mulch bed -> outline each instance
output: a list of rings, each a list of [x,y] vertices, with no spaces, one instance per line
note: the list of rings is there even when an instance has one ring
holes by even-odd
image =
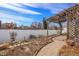
[[[59,54],[59,56],[79,56],[79,46],[75,47],[76,46],[71,46],[65,45],[60,49]]]
[[[8,49],[1,51],[0,50],[0,55],[5,56],[32,56],[37,54],[41,48],[42,48],[46,45],[54,41],[52,40],[51,36],[50,38],[48,37],[43,37],[45,38],[40,38],[32,40],[31,39],[31,43],[22,45],[20,46],[15,47],[12,49]]]

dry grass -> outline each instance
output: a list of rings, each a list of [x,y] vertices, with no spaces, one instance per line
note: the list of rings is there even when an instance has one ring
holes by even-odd
[[[63,46],[60,50],[59,55],[62,56],[79,56],[79,45],[78,47],[72,46],[65,46],[67,45]]]
[[[39,38],[34,40],[30,40],[31,43],[18,46],[13,48],[7,49],[0,51],[0,55],[5,56],[29,56],[36,55],[40,49],[46,45],[47,44],[53,42],[52,38],[42,37],[44,38]]]
[[[4,50],[9,48],[8,47],[11,45],[9,43],[5,43],[0,45],[0,50]]]

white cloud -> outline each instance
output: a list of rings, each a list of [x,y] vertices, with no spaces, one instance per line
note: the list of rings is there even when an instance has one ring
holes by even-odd
[[[39,4],[41,3],[36,4],[38,3],[22,3],[22,4],[27,6],[39,8]]]
[[[26,10],[21,8],[22,6],[23,5],[19,5],[22,4],[28,6],[38,8],[49,10],[52,14],[56,14],[63,10],[65,8],[62,8],[62,5],[60,8],[56,7],[55,8],[56,4],[52,3],[22,3],[18,4],[20,3],[10,3],[8,4],[1,4],[1,6],[7,8],[15,10],[19,12],[25,13],[28,14],[37,14],[41,15],[41,13],[34,11],[26,9]]]
[[[63,10],[62,8],[57,8],[52,5],[54,4],[48,3],[23,3],[24,5],[32,7],[45,9],[50,11],[51,13],[55,14]]]
[[[35,21],[31,18],[24,17],[11,15],[3,13],[0,13],[0,19],[3,23],[8,22],[13,22],[17,23],[20,22],[24,22],[29,23],[27,22],[31,22]]]
[[[45,9],[50,11],[52,14],[56,14],[63,10],[65,7],[63,9],[61,5],[60,8],[56,7],[56,4],[52,3],[23,3],[24,5],[32,7]]]
[[[8,3],[8,5],[15,6],[16,7],[20,7],[21,9],[22,5],[21,7],[20,3]]]
[[[15,6],[14,6],[10,4],[2,3],[4,4],[0,4],[0,7],[4,7],[10,9],[23,13],[30,14],[37,14],[41,15],[41,13],[34,11],[28,9],[24,9],[16,6],[18,6],[17,4],[15,5],[14,3]]]

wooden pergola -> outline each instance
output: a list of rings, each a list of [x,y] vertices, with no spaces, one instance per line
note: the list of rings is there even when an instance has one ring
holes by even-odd
[[[58,23],[60,27],[60,34],[62,34],[62,22],[66,22],[65,13],[64,15],[61,11],[60,13],[52,17],[50,17],[46,20],[50,22],[49,23],[51,22]]]
[[[75,43],[75,44],[79,45],[79,4],[76,4],[76,5],[69,8],[65,10],[54,16],[47,19],[47,21],[52,22],[59,23],[61,29],[59,30],[61,30],[60,32],[61,34],[62,28],[62,24],[60,23],[67,21],[67,39],[72,39]]]

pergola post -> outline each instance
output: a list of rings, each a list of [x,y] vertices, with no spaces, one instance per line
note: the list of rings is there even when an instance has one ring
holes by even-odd
[[[67,20],[67,39],[69,39],[69,20]]]
[[[49,21],[46,21],[47,25],[47,36],[49,36],[49,30],[48,32],[49,28]]]
[[[60,27],[60,36],[62,33],[62,26],[61,22],[58,22]]]
[[[75,22],[76,23],[75,26],[75,39],[74,37],[75,41],[76,46],[79,46],[79,19],[76,19]]]

